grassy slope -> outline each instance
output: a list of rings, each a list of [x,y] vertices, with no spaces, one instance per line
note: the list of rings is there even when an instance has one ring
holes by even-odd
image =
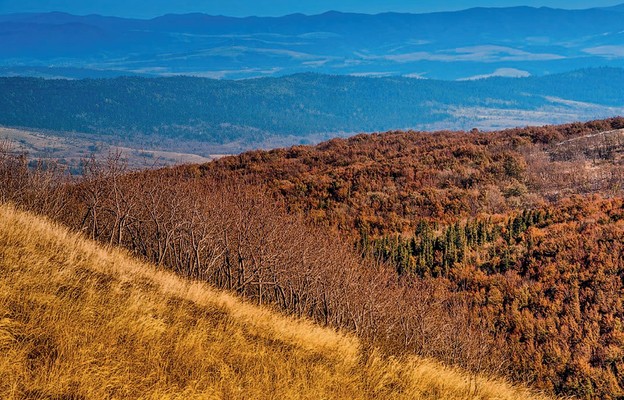
[[[385,359],[375,354],[366,356],[355,338],[316,326],[306,321],[294,320],[246,303],[201,284],[187,281],[134,260],[122,252],[103,248],[44,220],[0,205],[0,398],[93,399],[116,398],[276,398],[406,398],[487,399],[538,398],[525,391],[484,377],[472,378],[429,361]]]

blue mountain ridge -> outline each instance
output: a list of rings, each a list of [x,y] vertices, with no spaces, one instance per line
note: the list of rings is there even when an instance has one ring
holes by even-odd
[[[294,14],[281,17],[248,17],[242,18],[201,14],[167,15],[147,20],[92,15],[78,16],[60,12],[37,14],[13,14],[0,16],[0,70],[15,74],[20,68],[29,67],[113,71],[121,75],[130,74],[150,76],[188,75],[234,79],[265,76],[278,76],[301,72],[379,76],[398,75],[426,78],[457,79],[490,76],[515,76],[540,75],[596,66],[624,67],[624,30],[623,5],[604,9],[566,10],[542,7],[476,8],[460,11],[423,14],[384,13],[375,15],[347,13],[332,11],[317,15]]]

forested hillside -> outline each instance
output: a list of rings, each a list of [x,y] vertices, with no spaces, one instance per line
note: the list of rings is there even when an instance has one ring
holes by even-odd
[[[558,393],[615,398],[622,394],[623,375],[617,366],[624,361],[623,303],[624,275],[624,206],[622,202],[624,175],[624,119],[618,119],[482,133],[441,132],[432,134],[416,132],[392,132],[332,140],[315,147],[298,146],[288,149],[248,153],[196,167],[182,167],[190,173],[267,185],[293,213],[303,213],[313,223],[331,227],[352,240],[354,246],[364,257],[387,262],[403,279],[434,282],[456,293],[466,294],[493,335],[504,337],[512,362],[513,375]]]
[[[290,143],[304,143],[316,140],[314,134],[339,134],[412,128],[429,129],[443,125],[450,129],[462,129],[524,126],[529,123],[566,122],[581,118],[609,117],[621,112],[624,105],[624,70],[602,68],[550,76],[523,78],[498,78],[460,82],[399,78],[372,78],[308,74],[237,81],[224,81],[185,77],[151,79],[130,77],[94,80],[48,80],[28,78],[0,78],[0,124],[9,126],[92,133],[106,133],[121,141],[130,139],[134,136],[162,138],[181,138],[218,144],[240,142],[247,148],[258,146],[265,140],[275,137],[291,137]]]
[[[322,324],[351,330],[367,343],[393,355],[417,354],[476,371],[499,374],[557,394],[592,398],[617,399],[624,395],[624,279],[624,185],[624,118],[491,132],[389,132],[328,141],[319,145],[250,152],[205,164],[131,173],[114,157],[104,164],[86,163],[81,179],[63,178],[62,167],[47,164],[32,170],[27,159],[4,151],[0,171],[0,198],[44,214],[109,245],[119,245],[156,264],[296,315],[310,317]]]
[[[249,152],[197,166],[179,167],[194,173],[220,177],[225,180],[242,178],[269,185],[274,192],[284,197],[290,211],[302,211],[315,220],[347,232],[365,230],[378,234],[412,231],[422,221],[450,222],[458,219],[499,214],[542,206],[574,194],[622,195],[622,163],[624,147],[624,118],[615,118],[584,123],[514,129],[491,133],[442,131],[437,133],[396,131],[327,141],[316,146],[297,146],[286,149]]]

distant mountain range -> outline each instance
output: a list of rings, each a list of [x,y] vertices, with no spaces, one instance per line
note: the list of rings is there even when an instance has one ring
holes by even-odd
[[[0,75],[9,76],[16,75],[77,78],[128,75],[154,76],[189,75],[217,78],[240,78],[283,75],[305,72],[375,76],[400,76],[454,80],[501,76],[514,77],[555,73],[596,66],[624,67],[624,5],[614,7],[579,10],[522,7],[506,8],[476,8],[463,11],[422,14],[388,13],[373,15],[332,12],[310,16],[295,14],[282,17],[258,17],[238,18],[198,14],[167,15],[149,20],[128,19],[95,15],[77,16],[62,13],[0,15]]]

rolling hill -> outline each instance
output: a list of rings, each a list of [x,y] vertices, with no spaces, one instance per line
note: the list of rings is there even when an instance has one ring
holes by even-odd
[[[269,309],[251,305],[200,283],[184,279],[131,258],[125,252],[98,245],[45,220],[5,204],[0,206],[0,391],[3,399],[36,399],[167,398],[172,399],[217,398],[244,399],[302,398],[491,399],[546,399],[524,389],[482,376],[469,375],[417,357],[386,358],[366,348],[354,337],[301,320],[284,317]]]
[[[267,148],[318,142],[336,136],[346,136],[361,132],[383,131],[393,129],[414,129],[425,130],[448,129],[468,130],[475,128],[491,130],[521,126],[560,123],[624,115],[624,68],[598,68],[540,77],[512,78],[496,78],[457,82],[400,78],[375,78],[303,74],[282,77],[231,81],[186,77],[164,78],[146,78],[128,77],[111,79],[49,80],[26,78],[0,78],[0,126],[45,129],[50,136],[75,136],[74,132],[93,135],[91,139],[128,147],[191,153],[206,157],[216,154],[230,154],[253,148]]]

